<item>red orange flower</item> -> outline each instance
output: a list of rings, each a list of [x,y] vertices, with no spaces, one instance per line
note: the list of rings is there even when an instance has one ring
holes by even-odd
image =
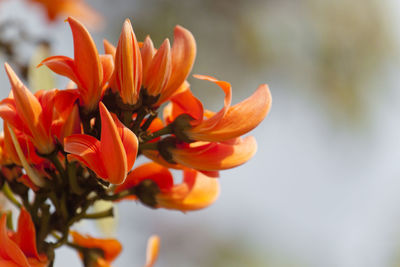
[[[45,94],[49,97],[38,99],[24,86],[15,73],[7,63],[4,64],[12,87],[12,95],[8,98],[4,99],[0,104],[0,116],[12,126],[29,136],[31,140],[40,153],[45,154],[51,153],[54,149],[54,142],[51,134],[52,110],[54,107],[49,105],[46,100],[52,98],[53,90]]]
[[[73,238],[74,243],[82,247],[92,249],[96,249],[100,250],[102,255],[97,255],[97,257],[94,261],[93,267],[111,267],[111,262],[115,260],[122,250],[122,246],[118,240],[114,239],[105,239],[95,238],[88,236],[84,236],[72,230],[71,234]]]
[[[178,143],[174,146],[167,149],[171,156],[173,161],[184,166],[202,171],[215,171],[233,168],[238,166],[246,162],[252,158],[256,152],[257,148],[257,144],[254,137],[250,136],[243,138],[238,138],[223,142],[196,142],[188,144],[184,143]]]
[[[2,214],[0,221],[0,265],[6,267],[43,267],[47,266],[47,258],[43,255],[39,255],[36,246],[36,237],[35,228],[29,213],[23,208],[22,208],[20,212],[18,223],[18,228],[17,232],[8,231],[6,225],[6,214]]]
[[[254,94],[245,100],[231,107],[231,100],[232,96],[230,84],[224,81],[220,81],[212,77],[206,76],[196,75],[197,78],[213,82],[217,84],[225,93],[224,105],[222,109],[216,113],[209,112],[205,112],[201,102],[191,94],[189,88],[178,94],[171,99],[171,103],[165,108],[164,116],[168,122],[172,122],[177,117],[182,114],[186,114],[190,116],[186,122],[186,127],[180,129],[190,140],[207,141],[224,141],[241,136],[255,128],[266,116],[271,106],[271,96],[267,85],[264,84],[259,86]]]
[[[133,105],[138,101],[142,77],[142,61],[138,44],[129,19],[124,22],[116,51],[115,60],[115,76],[117,89],[120,93],[123,102],[128,104]]]
[[[117,118],[112,116],[101,101],[99,106],[101,121],[101,137],[99,141],[93,136],[82,134],[76,134],[65,138],[64,143],[64,150],[70,154],[69,157],[76,159],[86,166],[93,170],[98,176],[114,184],[120,184],[125,180],[127,173],[132,167],[136,158],[138,147],[138,141],[134,133],[124,126]]]
[[[174,32],[174,42],[171,49],[169,39],[166,39],[158,50],[155,49],[149,36],[146,38],[140,49],[131,25],[130,21],[126,20],[123,27],[116,51],[115,58],[115,86],[114,90],[118,90],[124,103],[133,105],[137,103],[141,88],[146,89],[148,95],[156,97],[155,102],[151,105],[158,106],[169,99],[180,87],[186,79],[193,65],[196,53],[196,46],[195,41],[191,33],[187,30],[180,26],[176,26]],[[107,41],[105,44],[110,55],[114,54],[112,47]]]
[[[183,182],[180,184],[174,185],[173,177],[168,169],[156,163],[153,162],[142,165],[134,169],[128,176],[124,183],[116,187],[115,192],[119,192],[139,185],[142,181],[149,180],[153,181],[159,187],[160,191],[155,197],[157,203],[157,207],[186,211],[202,209],[212,204],[217,198],[219,194],[219,186],[218,179],[208,177],[201,173],[194,170],[186,169],[183,172]]]
[[[76,83],[78,91],[73,91],[80,100],[80,105],[85,107],[89,111],[96,109],[107,83],[112,74],[114,66],[112,56],[108,55],[99,55],[94,42],[86,28],[79,22],[73,18],[70,17],[66,20],[69,22],[73,36],[74,42],[74,59],[63,56],[56,56],[50,57],[42,61],[40,65],[45,65],[56,73],[67,77]],[[71,92],[67,90],[66,92]]]

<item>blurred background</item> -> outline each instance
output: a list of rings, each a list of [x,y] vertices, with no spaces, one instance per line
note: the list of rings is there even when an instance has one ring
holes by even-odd
[[[86,0],[89,4],[103,16],[102,24],[89,28],[101,51],[103,37],[116,44],[125,18],[130,18],[139,41],[149,34],[158,48],[164,38],[172,38],[174,26],[178,24],[190,30],[196,38],[198,49],[197,59],[192,73],[212,75],[233,85],[233,102],[237,103],[253,93],[259,84],[268,82],[274,99],[271,112],[262,124],[251,133],[258,141],[258,154],[244,166],[221,173],[221,196],[215,204],[204,210],[185,214],[166,210],[151,210],[139,204],[120,203],[115,235],[123,244],[124,250],[114,266],[143,266],[147,238],[152,234],[160,235],[162,242],[157,267],[237,267],[241,266],[268,267],[338,266],[342,267],[391,267],[400,266],[400,95],[400,44],[400,2],[396,0],[305,0],[301,1],[281,0],[220,0],[186,1],[162,0]],[[20,75],[29,71],[25,66],[38,52],[36,44],[49,43],[52,55],[73,55],[72,37],[68,26],[62,19],[49,25],[40,6],[17,0],[2,1],[0,11],[0,32],[3,44],[0,56],[1,62],[13,59],[13,66],[20,66]],[[193,90],[209,109],[217,110],[222,106],[223,96],[218,88],[189,77]],[[78,266],[79,262],[74,252],[66,248],[57,257],[55,267]],[[0,97],[6,97],[10,89],[4,70],[0,74]],[[84,223],[78,227],[92,234],[101,232],[94,224]],[[58,78],[54,83],[59,87],[65,86],[66,81]],[[13,39],[19,37],[26,41],[14,43]],[[11,20],[13,27],[4,27]]]

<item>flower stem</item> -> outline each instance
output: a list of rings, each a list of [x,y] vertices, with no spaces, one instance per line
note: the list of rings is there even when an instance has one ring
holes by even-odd
[[[2,190],[7,199],[12,203],[19,208],[23,207],[22,206],[19,202],[15,197],[8,184],[6,183],[4,183]]]
[[[83,217],[83,219],[100,219],[109,217],[113,217],[114,215],[114,213],[113,208],[110,208],[110,209],[100,212],[89,214],[85,214]]]

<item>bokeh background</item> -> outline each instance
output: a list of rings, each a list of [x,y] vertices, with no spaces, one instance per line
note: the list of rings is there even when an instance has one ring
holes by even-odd
[[[189,29],[197,39],[198,51],[193,73],[212,75],[232,83],[234,104],[252,94],[260,83],[269,83],[273,97],[273,105],[270,113],[263,123],[251,133],[258,140],[258,153],[250,162],[238,168],[221,173],[221,196],[213,206],[201,211],[184,214],[179,212],[149,209],[139,204],[120,203],[116,230],[115,234],[124,245],[124,251],[114,265],[123,267],[142,266],[144,262],[146,241],[151,234],[159,234],[162,241],[157,267],[301,267],[305,266],[328,267],[400,267],[400,74],[399,40],[400,34],[400,2],[396,0],[300,0],[252,0],[181,0],[90,0],[86,1],[104,17],[102,26],[90,29],[101,51],[103,37],[116,44],[124,18],[130,18],[139,41],[149,33],[158,47],[165,37],[172,38],[173,26],[179,24]],[[3,1],[0,11],[0,34],[19,55],[12,63],[16,66],[26,64],[38,50],[30,40],[49,43],[52,55],[60,54],[71,56],[73,51],[71,34],[68,25],[61,20],[49,26],[41,8],[18,0]],[[190,77],[193,91],[205,104],[207,108],[217,110],[222,106],[223,96],[218,88]],[[57,257],[55,267],[80,266],[74,251],[65,248]],[[7,96],[10,89],[3,70],[0,74],[0,92],[2,97]],[[93,234],[101,232],[97,226],[84,222],[79,228]],[[9,59],[7,51],[0,52],[1,63]],[[60,87],[65,86],[66,80],[56,78],[56,84]],[[23,36],[27,41],[12,43],[18,36]],[[13,26],[1,27],[11,21]],[[20,73],[27,71],[21,66]]]

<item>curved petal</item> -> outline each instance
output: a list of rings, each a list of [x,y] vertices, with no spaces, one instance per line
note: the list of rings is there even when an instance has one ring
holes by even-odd
[[[6,221],[6,214],[1,215],[0,224],[0,259],[7,261],[7,260],[17,264],[17,266],[26,267],[30,267],[25,255],[23,253],[16,243],[12,241],[9,237],[7,232]],[[11,263],[10,266],[12,266]]]
[[[108,176],[107,172],[103,164],[102,158],[100,156],[100,148],[99,150],[100,143],[97,139],[91,136],[82,134],[77,134],[66,137],[64,140],[64,150],[69,153],[71,153],[68,158],[73,158],[79,161],[92,170],[101,178],[106,179]]]
[[[263,85],[259,86],[255,93],[245,100],[229,108],[226,113],[212,129],[203,128],[202,125],[192,128],[187,131],[188,137],[194,140],[211,141],[220,141],[232,139],[247,133],[253,129],[266,117],[271,105],[271,95],[267,85]]]
[[[205,131],[212,129],[223,117],[227,112],[230,107],[232,98],[232,92],[230,83],[224,81],[220,81],[212,77],[203,75],[194,75],[196,78],[213,82],[219,86],[224,92],[225,93],[224,104],[223,108],[216,113],[211,117],[206,120],[203,120],[202,123],[196,126],[197,129],[201,129]]]
[[[58,91],[54,99],[54,106],[57,111],[64,120],[66,120],[69,115],[70,112],[79,96],[79,91],[75,89],[68,89],[66,90],[62,90]]]
[[[188,193],[182,200],[169,199],[164,197],[159,203],[162,207],[169,209],[173,209],[183,211],[182,212],[202,209],[210,205],[215,202],[219,195],[220,190],[219,183],[218,179],[212,178],[205,175],[199,172],[192,170],[184,170],[184,181],[188,186],[190,191]]]
[[[15,100],[15,104],[17,112],[20,116],[24,123],[27,124],[30,129],[35,128],[39,123],[39,119],[42,112],[42,108],[39,102],[36,98],[23,84],[9,65],[5,62],[5,68],[12,88],[13,96]]]
[[[103,42],[104,49],[105,53],[111,55],[114,59],[115,57],[116,51],[116,47],[109,42],[108,40],[104,39]]]
[[[103,71],[102,86],[103,86],[109,81],[112,76],[114,69],[114,59],[112,55],[108,55],[100,55],[100,60]]]
[[[40,259],[36,246],[36,231],[30,215],[25,208],[21,208],[19,217],[18,221],[18,225],[17,232],[12,236],[12,240],[18,245],[24,254],[28,257],[37,258],[35,259]]]
[[[122,191],[133,187],[137,185],[144,180],[150,179],[156,183],[159,187],[161,191],[166,191],[170,190],[173,186],[173,178],[171,174],[168,169],[154,162],[150,162],[139,166],[134,169],[127,177],[124,183],[116,187],[114,192],[117,193]]]
[[[123,102],[133,105],[137,102],[141,85],[142,73],[142,62],[139,47],[129,19],[125,19],[116,52],[115,64],[116,66],[115,77],[118,89],[122,98]]]
[[[44,120],[45,120],[42,107],[39,101],[23,84],[9,65],[5,62],[5,68],[11,84],[12,88],[13,96],[15,100],[15,104],[16,110],[19,116],[26,126],[29,128],[32,135],[32,141],[40,152],[44,154],[47,154],[53,151],[54,147],[53,141],[50,136],[49,129],[46,130],[43,124]]]
[[[96,248],[101,249],[104,253],[104,259],[108,261],[112,261],[119,255],[122,250],[122,246],[118,240],[114,239],[106,239],[94,238],[87,235],[82,235],[74,231],[71,231],[71,235],[73,239],[74,243],[78,244],[80,246],[88,248]]]
[[[127,166],[127,156],[117,128],[111,115],[106,108],[102,102],[100,102],[99,106],[101,121],[101,128],[100,151],[100,156],[102,159],[105,168],[107,172],[108,176],[107,180],[114,184],[120,184],[125,180],[128,169]]]
[[[133,166],[137,156],[139,144],[138,140],[135,134],[123,124],[122,124],[116,116],[112,116],[113,118],[119,133],[123,146],[124,147],[127,159],[127,171],[131,170]]]
[[[5,267],[20,267],[20,265],[14,263],[8,260],[5,260],[0,258],[0,266]]]
[[[67,20],[70,26],[72,32],[74,44],[74,60],[76,71],[85,89],[89,91],[91,96],[100,95],[99,92],[95,93],[100,87],[102,82],[103,72],[100,63],[98,52],[94,42],[90,34],[84,26],[80,22],[70,16]]]
[[[190,89],[184,91],[177,94],[171,98],[171,103],[168,104],[164,109],[163,115],[165,120],[167,124],[172,123],[179,115],[183,114],[187,114],[195,120],[190,122],[192,125],[196,125],[202,122],[204,113],[204,109],[202,104],[200,100],[195,97],[191,92]]]
[[[156,53],[152,59],[151,64],[147,69],[147,70],[143,72],[143,87],[147,89],[147,92],[151,95],[156,96],[160,94],[167,84],[171,74],[171,59],[170,44],[168,39],[166,39]]]
[[[0,103],[0,117],[15,128],[27,134],[27,135],[31,135],[30,131],[18,115],[16,108],[14,99],[8,98],[4,98]]]
[[[142,61],[142,70],[144,75],[142,76],[145,76],[150,66],[155,53],[156,53],[156,49],[155,49],[152,41],[150,37],[148,36],[146,36],[145,40],[144,40],[142,48],[140,49]],[[143,82],[144,84],[145,77],[143,77]]]
[[[156,235],[154,235],[150,237],[148,241],[146,253],[146,263],[144,267],[153,267],[158,257],[159,250],[160,244],[160,238]]]
[[[213,171],[233,168],[247,162],[255,153],[257,149],[257,145],[254,137],[249,136],[242,139],[238,137],[234,144],[226,143],[207,143],[203,145],[196,146],[198,142],[190,144],[188,147],[171,149],[171,153],[174,161],[185,166],[198,170]]]
[[[196,54],[196,45],[195,40],[192,34],[186,29],[180,26],[176,26],[174,30],[174,40],[171,53],[172,58],[171,62],[172,66],[171,75],[167,85],[159,99],[158,104],[160,104],[167,100],[177,90],[186,79],[190,72],[193,66],[195,60]]]
[[[76,74],[74,60],[68,57],[64,56],[53,56],[45,59],[37,66],[39,67],[43,65],[47,66],[49,69],[58,74],[67,77],[73,81],[81,88],[81,84]]]

